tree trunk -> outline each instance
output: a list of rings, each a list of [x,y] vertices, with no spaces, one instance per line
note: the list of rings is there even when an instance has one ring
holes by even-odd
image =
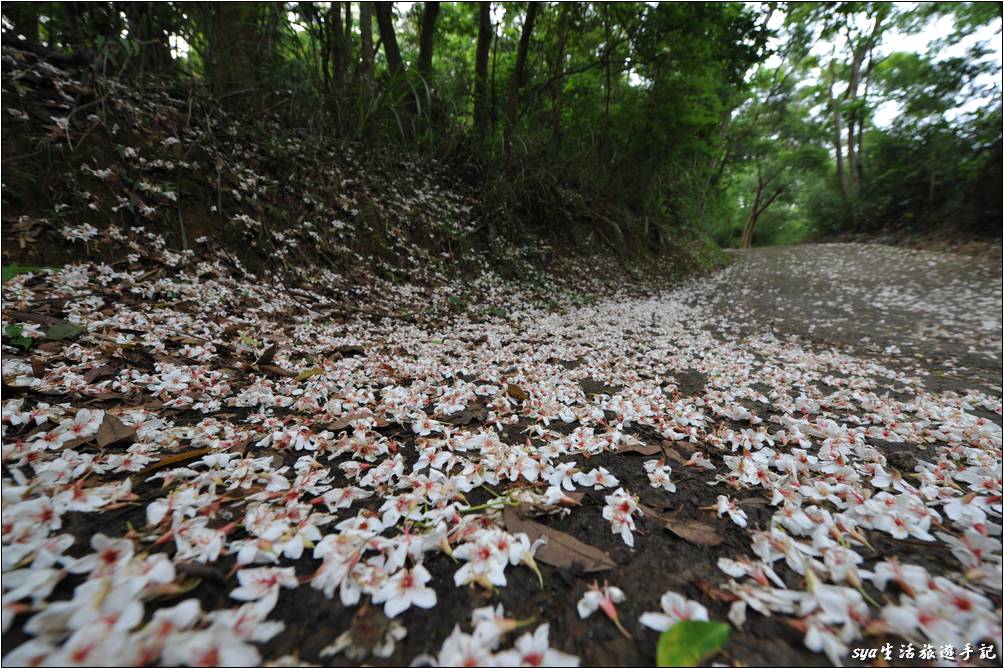
[[[866,54],[865,46],[859,46],[855,49],[852,59],[850,75],[847,89],[843,97],[849,102],[851,107],[847,122],[847,180],[848,184],[847,191],[852,201],[856,199],[860,189],[858,162],[859,158],[856,143],[856,128],[859,111],[856,104],[861,80],[861,70]]]
[[[758,177],[758,182],[754,202],[744,228],[741,240],[741,248],[746,249],[751,248],[754,228],[757,221],[758,213],[763,190],[763,181]]]
[[[388,68],[392,78],[404,73],[404,67],[398,44],[394,27],[393,2],[376,2],[374,7],[377,19],[380,37],[383,44],[384,51],[388,64]]]
[[[328,32],[323,16],[319,13],[314,2],[300,2],[299,7],[301,14],[306,20],[312,38],[309,42],[311,57],[319,64],[324,89],[327,93],[331,93],[330,42]]]
[[[760,202],[764,186],[773,178],[769,178],[766,182],[759,182],[754,205],[750,212],[742,237],[742,248],[746,249],[751,247],[754,238],[755,226],[761,216],[785,190],[784,186],[777,188],[761,205]]]
[[[257,61],[256,56],[258,3],[224,2],[209,6],[210,17],[208,35],[208,47],[207,70],[214,95],[230,106],[239,106],[252,99],[257,80]]]
[[[838,185],[845,202],[849,202],[849,194],[844,165],[843,141],[842,136],[842,116],[838,102],[833,94],[833,88],[835,81],[832,60],[829,67],[830,79],[828,89],[828,99],[833,117],[833,129],[832,142],[835,152],[836,168]]]
[[[350,76],[354,73],[355,69],[352,65],[354,48],[353,37],[352,3],[347,1],[343,3],[345,16],[343,37],[344,45],[344,55],[345,67]]]
[[[527,57],[534,24],[539,5],[535,2],[528,2],[527,8],[517,52],[516,60],[511,80],[507,108],[507,119],[510,132],[515,125],[518,116],[519,108],[519,94],[524,81]]]
[[[560,5],[558,21],[556,52],[552,72],[551,96],[552,100],[552,136],[554,140],[559,141],[562,130],[562,101],[564,85],[563,79],[567,31],[568,16],[572,2],[565,2]]]
[[[490,112],[490,123],[493,130],[497,127],[499,110],[497,87],[497,68],[499,44],[499,38],[501,31],[495,26],[492,33],[490,84],[490,102],[488,107]]]
[[[86,47],[86,41],[84,36],[83,27],[81,16],[82,11],[81,2],[65,2],[64,6],[71,19],[71,46],[75,49],[82,49]]]
[[[488,65],[492,35],[491,2],[480,2],[479,7],[478,33],[476,51],[475,75],[474,114],[475,135],[479,138],[486,136],[489,118],[488,79]]]
[[[372,26],[372,2],[364,1],[359,4],[360,10],[360,71],[362,78],[367,80],[372,78],[374,66],[373,55],[374,57]]]
[[[345,42],[343,35],[343,27],[340,2],[331,2],[326,22],[330,44],[332,81],[335,88],[340,88],[344,80],[346,63]]]
[[[612,93],[612,68],[611,27],[609,15],[609,5],[602,2],[603,12],[604,38],[605,84],[604,82],[605,93],[602,142],[605,147],[609,139],[610,110]]]
[[[420,46],[417,67],[419,74],[428,81],[432,74],[432,65],[434,41],[436,24],[440,10],[440,2],[425,2],[420,33]]]
[[[744,229],[741,244],[741,249],[751,249],[754,232],[758,217],[758,213],[754,210],[751,210]]]

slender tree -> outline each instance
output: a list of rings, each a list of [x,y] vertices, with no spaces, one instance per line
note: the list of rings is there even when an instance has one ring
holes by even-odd
[[[353,62],[354,49],[353,36],[353,26],[352,3],[347,1],[343,3],[344,7],[344,29],[343,34],[345,67],[348,71]],[[354,73],[354,68],[349,72],[350,76]]]
[[[758,164],[756,170],[757,180],[754,201],[745,224],[741,240],[741,248],[751,248],[757,222],[764,213],[786,189],[785,183],[772,188],[771,185],[779,175],[778,173],[764,176],[761,168]]]
[[[329,7],[325,22],[330,44],[332,78],[334,86],[340,87],[344,80],[345,71],[347,66],[347,51],[341,12],[342,2],[332,2]]]
[[[570,2],[560,3],[557,27],[556,44],[550,85],[552,124],[552,136],[556,141],[560,141],[562,130],[561,118],[562,114],[562,99],[564,88],[564,78],[566,46],[569,15],[574,3]]]
[[[419,74],[427,80],[431,77],[435,30],[437,21],[440,11],[440,2],[425,2],[423,11],[419,41],[420,43],[417,67]]]
[[[516,59],[511,79],[507,107],[507,120],[510,132],[515,125],[519,113],[520,91],[526,77],[526,64],[535,21],[539,6],[537,2],[528,2],[517,51]]]
[[[493,32],[491,17],[491,2],[480,2],[479,7],[478,34],[476,47],[474,111],[475,133],[479,138],[483,138],[487,132],[489,117],[488,72],[489,57]]]
[[[394,25],[393,2],[377,2],[374,7],[376,15],[380,36],[387,61],[389,71],[392,76],[398,76],[404,72],[404,66],[397,40]]]
[[[372,27],[372,13],[373,3],[368,1],[359,2],[360,14],[360,72],[364,80],[368,80],[372,78],[374,67],[374,49]]]

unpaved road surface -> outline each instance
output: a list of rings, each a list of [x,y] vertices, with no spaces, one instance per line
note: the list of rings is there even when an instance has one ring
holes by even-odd
[[[898,358],[905,364],[913,363],[932,371],[964,368],[967,382],[986,382],[999,388],[1001,378],[1002,274],[1000,251],[978,257],[869,244],[813,244],[798,246],[753,249],[735,254],[736,263],[716,281],[715,305],[734,323],[740,314],[749,318],[745,326],[756,328],[769,327],[776,335],[791,334],[821,345],[838,346],[883,359]]]
[[[554,293],[563,310],[546,310],[492,275],[433,288],[389,283],[345,290],[330,273],[303,287],[241,278],[229,257],[189,259],[154,246],[144,259],[122,269],[88,264],[17,276],[3,284],[3,326],[21,325],[20,340],[5,339],[3,429],[3,641],[5,665],[262,663],[500,665],[539,664],[652,665],[659,633],[684,617],[729,622],[731,637],[713,661],[738,666],[857,664],[855,650],[891,648],[890,664],[933,664],[925,655],[952,645],[976,664],[995,664],[1001,637],[1001,262],[878,246],[817,245],[746,251],[728,269],[662,293],[577,301]],[[49,336],[46,329],[65,319],[83,325]],[[621,631],[597,608],[618,611]]]

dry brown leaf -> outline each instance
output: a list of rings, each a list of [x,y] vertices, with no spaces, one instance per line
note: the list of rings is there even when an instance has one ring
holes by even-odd
[[[339,353],[342,357],[366,356],[366,352],[364,346],[354,345],[343,345],[336,348],[335,352]]]
[[[115,376],[118,374],[118,367],[115,365],[103,365],[92,369],[84,376],[84,380],[88,383],[92,383],[101,378]]]
[[[257,368],[263,372],[277,376],[280,376],[290,378],[295,378],[299,375],[297,372],[289,371],[275,365],[267,364],[257,364]]]
[[[586,494],[583,492],[563,492],[563,502],[567,499],[572,503],[562,503],[562,506],[577,506],[581,505],[582,500]]]
[[[135,478],[145,478],[160,469],[199,458],[211,452],[211,448],[203,448],[191,451],[165,456],[160,459],[155,463],[137,473]]]
[[[665,440],[663,442],[664,447],[675,447],[675,449],[682,453],[691,454],[696,450],[694,445],[685,440],[679,440],[675,441]]]
[[[91,402],[103,402],[113,400],[118,400],[122,401],[127,400],[129,396],[125,394],[112,391],[106,391],[96,394],[91,397]]]
[[[682,464],[687,462],[689,458],[684,458],[677,450],[669,446],[664,445],[662,449],[666,457],[678,463]]]
[[[385,419],[376,416],[371,412],[367,410],[365,411],[356,411],[346,415],[334,422],[323,426],[324,429],[335,431],[346,429],[351,423],[354,420],[362,418],[373,418],[377,427],[384,427],[389,424]]]
[[[621,454],[634,453],[647,456],[654,455],[662,453],[662,449],[661,445],[647,444],[640,442],[634,443],[625,443],[613,452],[616,454]]]
[[[59,322],[61,320],[50,315],[34,312],[14,311],[7,314],[10,320],[28,322],[44,325],[51,325]]]
[[[713,527],[695,520],[687,519],[671,519],[663,525],[664,527],[673,533],[691,543],[701,545],[718,545],[722,543],[723,539],[720,533]]]
[[[519,401],[524,401],[529,399],[529,394],[524,389],[517,385],[509,383],[507,387],[506,391],[509,396]]]
[[[644,505],[639,506],[645,515],[659,523],[666,529],[681,538],[691,543],[699,545],[718,545],[722,543],[723,538],[718,530],[710,525],[691,519],[678,518],[665,514],[658,513],[653,509]]]
[[[770,504],[769,500],[762,497],[752,497],[741,500],[739,503],[742,506],[751,507],[766,506]]]
[[[537,550],[535,559],[539,562],[556,567],[569,569],[580,568],[583,572],[594,573],[612,569],[617,565],[606,552],[576,539],[572,536],[523,517],[515,507],[506,506],[502,512],[507,531],[514,533],[520,532],[525,533],[532,542],[541,537],[547,537],[547,543]]]
[[[121,422],[118,418],[111,414],[105,413],[101,424],[96,434],[95,441],[99,447],[104,448],[112,444],[134,440],[136,436],[136,431],[133,427],[127,426]]]
[[[693,585],[699,589],[706,596],[715,601],[724,602],[731,602],[735,601],[739,598],[733,594],[720,589],[711,580],[700,578],[692,581]]]
[[[467,425],[474,421],[481,422],[487,418],[487,411],[485,406],[481,401],[476,401],[471,403],[464,409],[456,413],[446,416],[441,419],[442,422],[454,425]]]
[[[278,345],[273,342],[259,357],[256,362],[257,366],[270,365],[278,350]]]

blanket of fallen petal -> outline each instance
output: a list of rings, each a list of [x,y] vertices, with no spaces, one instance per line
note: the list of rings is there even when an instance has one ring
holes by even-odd
[[[652,665],[658,633],[682,618],[728,621],[733,631],[718,661],[739,665],[852,664],[851,649],[914,644],[919,661],[953,643],[962,664],[999,664],[1001,637],[1001,515],[1000,268],[973,275],[948,255],[844,244],[745,253],[728,269],[651,297],[610,297],[591,305],[545,310],[530,305],[518,291],[487,274],[473,284],[499,306],[497,317],[455,311],[421,322],[395,317],[399,306],[443,305],[451,290],[389,283],[323,292],[252,280],[224,256],[212,262],[158,248],[132,266],[81,264],[17,275],[3,284],[3,326],[23,326],[3,347],[3,665],[234,664]]]

